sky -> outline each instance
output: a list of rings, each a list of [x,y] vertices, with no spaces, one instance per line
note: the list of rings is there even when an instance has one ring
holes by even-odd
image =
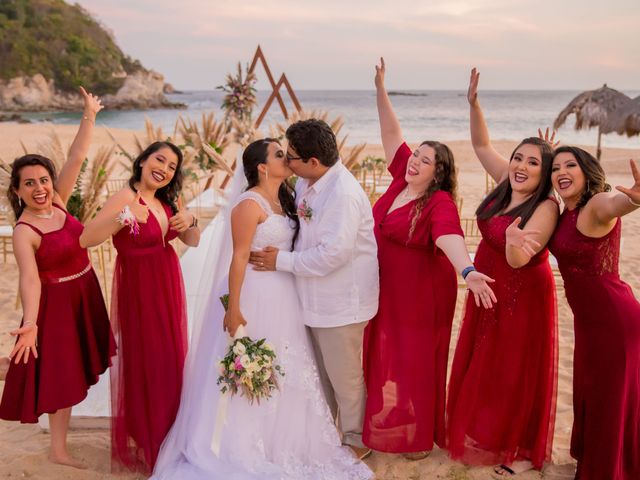
[[[381,55],[387,62],[387,87],[395,89],[466,89],[470,68],[475,65],[481,70],[483,89],[541,89],[579,90],[596,88],[605,83],[620,90],[640,90],[640,0],[632,0],[401,0],[75,0],[97,18],[113,35],[123,51],[142,62],[145,67],[158,71],[179,90],[210,90],[223,83],[226,73],[234,71],[238,62],[249,63],[259,43],[275,76],[285,73],[295,89],[373,89],[374,65]],[[267,89],[266,77],[259,73],[258,89]]]

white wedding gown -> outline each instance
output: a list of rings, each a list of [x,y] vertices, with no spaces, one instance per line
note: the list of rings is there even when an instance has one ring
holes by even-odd
[[[247,322],[246,332],[254,340],[265,338],[274,345],[278,362],[286,374],[279,379],[280,389],[268,400],[250,405],[246,398],[238,395],[229,399],[226,419],[222,431],[219,455],[213,453],[211,446],[218,407],[222,395],[216,381],[220,373],[218,363],[228,350],[229,338],[222,328],[223,309],[214,290],[200,332],[194,340],[187,364],[181,406],[176,421],[163,445],[152,479],[206,480],[215,479],[234,480],[259,479],[298,480],[369,479],[374,475],[365,464],[357,460],[347,447],[342,446],[322,391],[311,345],[302,318],[293,275],[285,272],[258,272],[248,265],[240,298],[241,310]],[[252,250],[261,249],[269,245],[290,251],[293,232],[288,218],[274,214],[265,200],[256,192],[244,192],[235,203],[249,199],[258,203],[268,215],[266,221],[258,225],[252,244]]]

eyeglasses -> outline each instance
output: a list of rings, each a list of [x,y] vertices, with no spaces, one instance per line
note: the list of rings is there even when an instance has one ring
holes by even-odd
[[[287,152],[286,156],[286,160],[288,161],[299,160],[303,160],[303,157],[294,157],[290,155]]]

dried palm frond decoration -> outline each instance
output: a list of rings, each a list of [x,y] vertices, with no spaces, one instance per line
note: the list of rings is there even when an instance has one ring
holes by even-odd
[[[345,123],[340,115],[332,120],[329,120],[329,112],[320,110],[302,110],[292,112],[287,122],[283,122],[274,124],[270,127],[270,136],[282,140],[289,125],[298,121],[310,119],[314,118],[325,121],[331,128],[336,136],[338,149],[341,161],[350,170],[360,165],[360,158],[367,144],[363,143],[350,147],[345,146],[349,135],[340,136],[340,133]]]
[[[215,114],[212,112],[208,114],[203,113],[200,124],[189,118],[185,119],[179,115],[176,125],[176,135],[181,136],[184,142],[184,146],[180,146],[184,154],[192,150],[194,158],[201,172],[205,173],[220,168],[219,164],[220,156],[230,143],[230,137],[227,133],[226,127],[224,123],[220,123],[215,120]],[[216,158],[209,154],[210,150],[217,154]],[[204,147],[208,147],[207,151]]]
[[[182,151],[183,157],[182,169],[184,174],[182,200],[187,202],[200,193],[203,181],[208,186],[210,182],[210,177],[218,170],[229,170],[228,162],[221,156],[231,141],[231,137],[224,123],[216,121],[214,113],[203,113],[199,122],[180,115],[176,121],[172,137],[165,135],[161,127],[155,127],[151,119],[145,118],[145,136],[144,141],[134,134],[134,150],[129,150],[119,143],[113,134],[107,130],[108,134],[114,142],[120,154],[124,157],[120,162],[121,166],[127,171],[131,171],[133,161],[144,151],[149,144],[158,141],[165,141],[173,143]]]
[[[115,165],[111,160],[115,150],[115,145],[101,147],[91,161],[85,160],[82,167],[78,180],[67,205],[68,211],[82,222],[80,223],[85,223],[94,217],[99,210],[106,199],[106,182],[112,175]]]
[[[133,134],[134,142],[134,148],[132,151],[128,150],[121,145],[113,134],[106,128],[107,133],[117,147],[119,154],[126,158],[120,160],[120,165],[128,171],[131,169],[131,166],[136,157],[142,153],[147,147],[149,145],[157,141],[170,141],[170,138],[165,135],[161,127],[156,127],[151,120],[145,116],[145,137],[141,140],[136,133]]]

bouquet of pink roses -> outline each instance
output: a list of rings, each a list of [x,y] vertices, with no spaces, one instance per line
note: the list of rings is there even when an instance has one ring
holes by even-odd
[[[273,346],[264,339],[254,341],[249,337],[236,334],[225,356],[220,362],[220,375],[217,380],[223,394],[228,392],[233,396],[239,392],[248,399],[250,403],[271,397],[273,391],[278,389],[278,376],[284,376],[284,372],[280,366],[274,364],[276,356]],[[220,299],[226,310],[228,298],[226,294]]]

